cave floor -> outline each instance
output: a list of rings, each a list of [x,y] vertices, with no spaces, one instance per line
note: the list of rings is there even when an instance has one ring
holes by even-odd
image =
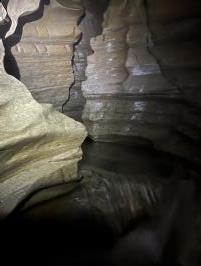
[[[37,260],[41,255],[45,260],[55,257],[49,261],[56,265],[63,265],[62,261],[68,260],[69,265],[103,265],[107,264],[103,262],[107,254],[107,250],[111,248],[116,240],[128,226],[130,222],[151,207],[159,200],[166,190],[171,196],[171,191],[174,190],[174,185],[182,180],[191,178],[197,170],[190,164],[184,160],[173,155],[155,150],[152,146],[137,146],[127,142],[117,143],[112,143],[94,142],[88,139],[83,145],[83,158],[79,165],[79,172],[80,180],[69,184],[65,184],[47,188],[37,192],[24,202],[17,209],[7,220],[3,222],[1,235],[5,237],[2,242],[4,251],[13,251],[22,260],[22,250],[24,259],[27,256]],[[94,258],[96,258],[96,263],[94,264]]]

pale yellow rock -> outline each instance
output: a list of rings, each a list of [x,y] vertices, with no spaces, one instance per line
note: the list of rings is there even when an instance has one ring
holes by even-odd
[[[8,215],[21,201],[31,193],[41,188],[73,180],[77,178],[77,164],[82,156],[81,145],[86,136],[86,132],[85,128],[82,124],[75,121],[54,110],[50,104],[40,104],[34,100],[27,88],[21,82],[1,71],[0,74],[0,160],[0,217],[1,219]]]

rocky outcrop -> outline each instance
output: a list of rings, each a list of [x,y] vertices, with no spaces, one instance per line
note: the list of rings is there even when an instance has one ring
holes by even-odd
[[[113,141],[124,136],[134,137],[145,143],[151,141],[158,148],[177,154],[195,162],[200,162],[201,158],[200,147],[200,110],[201,104],[199,95],[200,77],[200,68],[199,31],[193,30],[195,26],[199,27],[200,23],[199,15],[200,5],[196,0],[189,9],[186,0],[184,7],[182,2],[178,0],[171,6],[168,1],[153,1],[111,1],[108,9],[105,14],[102,34],[90,41],[95,54],[88,56],[87,79],[83,84],[83,92],[86,99],[86,103],[83,115],[83,119],[88,129],[90,136],[95,140]]]
[[[42,0],[39,10],[31,17],[28,17],[29,23],[24,24],[22,35],[20,40],[17,44],[13,45],[11,40],[8,39],[5,43],[7,47],[11,46],[11,51],[16,61],[19,71],[19,78],[27,87],[37,101],[44,103],[50,103],[60,111],[62,110],[62,106],[68,98],[69,89],[74,80],[72,64],[73,48],[74,43],[79,39],[80,32],[77,26],[77,23],[82,13],[82,9],[80,1],[61,1],[51,0],[50,3],[45,5]],[[13,38],[19,38],[20,30],[17,30]],[[26,18],[24,15],[23,21],[26,22]],[[41,11],[44,7],[43,15]]]

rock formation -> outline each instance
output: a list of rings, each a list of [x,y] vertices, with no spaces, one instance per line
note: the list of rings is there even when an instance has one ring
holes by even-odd
[[[7,7],[7,11],[11,20],[11,26],[9,30],[6,35],[7,36],[12,35],[14,32],[17,26],[18,20],[19,17],[27,13],[28,12],[33,12],[35,9],[36,11],[39,6],[40,0],[34,0],[27,2],[26,0],[23,0],[19,1],[9,1]]]
[[[31,92],[34,98],[41,103],[50,103],[60,111],[62,110],[62,106],[68,98],[69,89],[74,80],[72,65],[73,47],[74,43],[79,39],[80,32],[77,26],[77,23],[82,13],[82,9],[80,1],[61,1],[51,0],[49,4],[48,3],[43,7],[43,3],[31,18],[29,16],[29,23],[26,23],[23,28],[22,37],[20,30],[17,30],[13,38],[20,39],[20,42],[14,45],[9,39],[5,42],[7,47],[11,46],[11,51],[16,61],[19,71],[19,78],[27,87]],[[42,15],[41,8],[45,8]],[[26,22],[26,17],[24,16],[24,22]],[[36,20],[39,15],[41,18]]]
[[[82,82],[86,80],[85,72],[87,65],[87,56],[92,55],[93,51],[90,45],[90,40],[91,38],[101,34],[102,30],[103,13],[106,9],[108,4],[108,0],[99,0],[95,1],[87,0],[83,0],[82,3],[85,9],[85,14],[80,23],[78,28],[82,31],[82,36],[79,43],[74,46],[74,50],[73,65],[75,80],[73,85],[70,90],[70,94],[68,99],[65,104],[63,109],[65,114],[80,121],[82,118],[82,113],[84,108],[85,102],[81,88],[82,86]]]
[[[7,13],[2,3],[0,3],[0,20],[1,22],[6,18],[7,14]]]
[[[0,156],[1,160],[0,175],[0,219],[5,217],[22,201],[33,192],[42,188],[61,183],[70,182],[79,178],[77,174],[77,164],[83,155],[80,147],[86,136],[86,132],[85,128],[81,123],[77,122],[54,110],[51,104],[41,104],[36,101],[24,84],[19,81],[5,72],[3,64],[4,48],[1,42],[0,53],[1,57],[0,78],[0,122],[1,126],[0,131]],[[27,61],[27,67],[31,68]]]
[[[200,90],[201,78],[201,67],[200,36],[201,10],[201,1],[195,1],[191,4],[186,0],[182,1],[178,0],[174,3],[174,6],[170,6],[168,1],[162,2],[158,0],[153,1],[149,0],[145,8],[146,12],[147,22],[151,36],[154,45],[150,46],[150,52],[156,59],[163,75],[168,81],[177,91],[177,96],[169,92],[165,99],[164,106],[164,110],[169,108],[167,106],[171,104],[171,108],[175,111],[170,115],[171,119],[169,123],[169,136],[155,145],[159,148],[186,158],[187,160],[195,162],[199,165],[201,161],[200,142],[201,126],[200,122],[201,106]]]
[[[87,79],[83,84],[83,93],[86,98],[86,103],[83,115],[83,119],[88,129],[90,136],[95,140],[113,141],[123,136],[131,136],[144,142],[151,141],[158,148],[177,154],[195,162],[201,162],[200,146],[200,95],[199,91],[200,81],[200,53],[198,37],[199,33],[194,28],[200,26],[200,19],[196,17],[200,15],[200,4],[198,0],[192,4],[192,8],[187,9],[187,2],[176,1],[173,6],[169,5],[169,1],[124,1],[112,0],[106,12],[103,27],[103,33],[90,41],[95,54],[88,56]]]
[[[112,121],[107,119],[107,111],[111,115],[113,114],[112,109],[115,105],[115,98],[110,99],[118,92],[121,92],[122,88],[121,84],[127,78],[127,72],[125,66],[125,62],[127,54],[126,34],[128,30],[128,26],[125,20],[125,6],[127,1],[112,1],[107,9],[103,26],[103,33],[95,38],[91,40],[91,46],[95,53],[88,57],[88,64],[86,72],[87,76],[87,80],[83,84],[83,93],[87,101],[84,110],[83,119],[87,126],[90,134],[94,139],[100,139],[102,135],[108,135],[113,126]],[[107,124],[111,124],[108,128]]]
[[[15,230],[14,225],[25,226],[25,239],[21,240],[28,250],[36,254],[36,250],[26,244],[30,241],[30,231],[38,243],[38,236],[43,235],[44,242],[39,242],[43,256],[45,248],[48,254],[64,249],[65,258],[69,259],[68,247],[75,243],[75,252],[71,255],[77,257],[78,243],[83,251],[86,239],[94,245],[94,238],[99,242],[95,232],[102,236],[102,230],[92,228],[99,224],[105,224],[110,227],[110,233],[117,237],[125,232],[133,222],[140,225],[142,216],[149,215],[157,204],[162,204],[165,197],[172,202],[177,201],[172,196],[184,179],[188,189],[191,182],[196,188],[195,197],[190,204],[186,204],[182,213],[194,220],[186,225],[183,219],[179,225],[179,241],[186,246],[183,250],[178,246],[178,253],[185,265],[191,265],[192,256],[199,259],[200,249],[200,197],[199,193],[201,153],[200,137],[201,129],[200,119],[201,115],[200,70],[201,57],[200,46],[201,4],[200,0],[176,0],[172,2],[168,0],[36,0],[4,0],[8,5],[0,5],[0,26],[5,28],[1,32],[4,47],[0,45],[0,160],[0,218],[4,218],[18,207],[15,213],[5,220],[9,229]],[[91,137],[95,142],[89,140],[83,145],[84,157],[77,172],[77,166],[82,154],[80,146],[87,134],[83,125],[54,110],[52,104],[59,110],[79,120],[82,116]],[[17,236],[12,244],[15,250],[18,245],[21,253],[22,246],[18,244],[21,234],[21,230],[17,230]],[[7,234],[8,246],[2,241],[5,250],[10,250],[10,240]],[[65,246],[61,241],[61,236],[69,241]],[[19,80],[5,73],[4,66],[7,72],[17,77]],[[36,230],[30,230],[31,223]],[[168,210],[162,205],[164,213]],[[135,145],[143,144],[143,148]],[[187,238],[183,232],[187,231]],[[3,65],[4,48],[5,56]]]

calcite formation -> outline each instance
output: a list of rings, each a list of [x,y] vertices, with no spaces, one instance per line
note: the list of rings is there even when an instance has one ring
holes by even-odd
[[[176,154],[199,163],[201,159],[201,153],[199,147],[200,139],[200,109],[201,105],[199,89],[200,85],[200,45],[198,39],[198,33],[195,29],[200,23],[199,15],[200,3],[196,0],[189,9],[186,1],[182,2],[178,0],[171,6],[168,1],[153,0],[143,1],[124,1],[112,0],[105,14],[102,34],[90,41],[95,54],[88,57],[87,78],[82,87],[86,102],[83,118],[91,137],[95,140],[113,141],[122,136],[136,137],[145,143],[148,139],[153,142],[156,147]]]
[[[82,8],[80,2],[76,0],[72,1],[61,1],[51,0],[49,4],[44,6],[44,11],[41,18],[38,20],[39,12],[35,12],[31,22],[24,24],[23,31],[20,41],[15,45],[11,47],[11,51],[16,61],[20,74],[20,79],[28,88],[36,100],[42,103],[51,103],[56,109],[60,111],[62,110],[62,106],[66,101],[68,97],[70,87],[74,80],[73,70],[72,66],[73,46],[80,36],[80,31],[77,26],[77,22],[82,13]],[[8,46],[10,45],[9,40],[5,42]],[[16,39],[20,33],[16,32]],[[24,21],[26,21],[26,17],[24,15]]]
[[[1,162],[0,171],[0,219],[4,218],[14,210],[16,206],[32,193],[45,187],[78,179],[77,170],[77,164],[83,155],[80,147],[86,136],[86,131],[84,126],[80,123],[75,121],[56,111],[51,104],[40,104],[33,98],[30,92],[25,85],[5,72],[3,63],[4,51],[3,43],[1,41],[0,46],[0,100],[0,158]]]

